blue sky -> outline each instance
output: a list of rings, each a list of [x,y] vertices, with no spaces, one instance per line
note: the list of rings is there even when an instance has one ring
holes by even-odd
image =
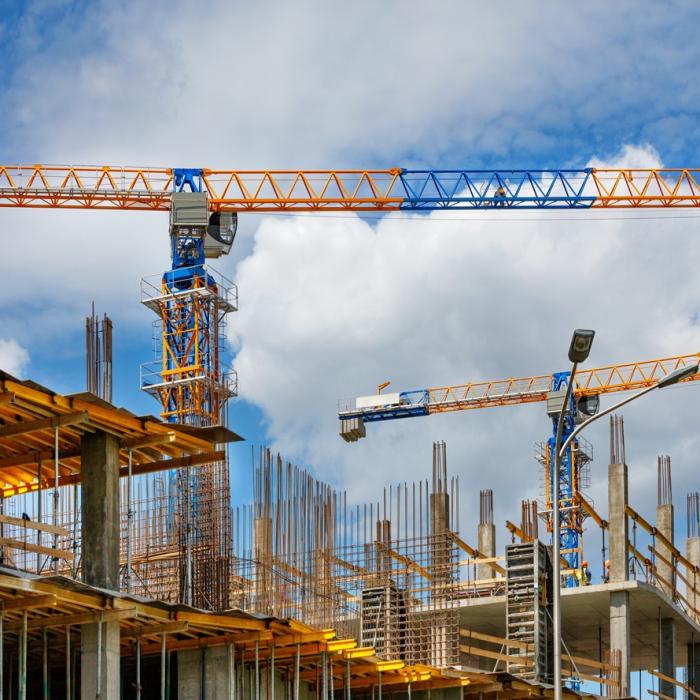
[[[614,164],[693,166],[700,162],[697,26],[700,12],[696,3],[589,2],[583,8],[558,2],[503,3],[487,8],[458,1],[411,7],[408,3],[50,2],[11,3],[0,1],[1,160],[5,162],[228,167],[581,167],[595,159]],[[378,484],[423,477],[429,468],[432,439],[447,440],[452,473],[461,474],[463,508],[475,507],[478,488],[495,488],[497,521],[516,517],[520,499],[539,495],[532,443],[546,438],[550,427],[541,409],[532,406],[438,417],[401,425],[371,427],[368,441],[349,447],[336,437],[335,399],[367,393],[386,378],[402,389],[563,370],[571,327],[592,326],[598,330],[592,364],[627,361],[698,350],[697,225],[685,218],[607,220],[590,214],[557,221],[534,214],[529,222],[441,220],[439,215],[413,220],[243,217],[234,253],[214,265],[239,283],[241,310],[230,322],[242,393],[232,409],[232,427],[250,441],[233,452],[236,501],[246,500],[249,443],[267,442],[360,500],[375,498]],[[115,401],[139,413],[157,413],[157,405],[138,391],[138,365],[150,359],[151,313],[139,305],[139,278],[168,268],[167,217],[160,214],[3,211],[0,220],[5,243],[0,257],[0,361],[62,392],[83,389],[83,323],[92,301],[115,320]],[[672,454],[677,495],[696,488],[695,392],[689,387],[629,411],[628,442],[634,465],[633,502],[646,513],[653,506],[656,453]],[[593,466],[591,493],[603,503],[607,436],[603,427],[589,435],[598,456]]]

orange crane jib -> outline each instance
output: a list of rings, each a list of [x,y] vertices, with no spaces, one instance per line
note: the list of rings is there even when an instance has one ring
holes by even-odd
[[[677,168],[665,169],[479,170],[413,170],[399,167],[363,170],[237,170],[45,165],[0,165],[0,207],[70,208],[169,211],[172,193],[185,188],[206,193],[210,211],[242,211],[266,213],[294,211],[415,211],[484,209],[696,208],[700,206],[700,169]]]

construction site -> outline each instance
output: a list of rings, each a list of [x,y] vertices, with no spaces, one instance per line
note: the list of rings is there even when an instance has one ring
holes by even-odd
[[[384,484],[367,504],[323,477],[324,465],[298,466],[264,446],[251,446],[252,491],[248,504],[235,505],[228,445],[245,440],[228,414],[239,388],[227,353],[226,326],[239,307],[237,285],[208,265],[233,246],[238,216],[246,213],[480,210],[487,216],[503,208],[544,212],[561,209],[697,207],[700,200],[699,170],[466,171],[231,171],[20,165],[0,167],[0,207],[68,208],[162,212],[169,218],[171,269],[141,282],[141,303],[154,315],[154,356],[141,367],[141,389],[153,398],[155,416],[140,416],[113,404],[113,323],[93,308],[85,327],[85,386],[68,395],[0,371],[0,698],[337,700],[421,697],[482,700],[575,697],[700,698],[700,504],[697,490],[683,495],[685,529],[677,533],[670,455],[659,455],[656,513],[641,513],[630,500],[622,411],[599,405],[606,394],[620,395],[620,405],[648,391],[698,381],[699,352],[596,368],[576,368],[587,359],[594,332],[576,330],[570,352],[572,371],[393,393],[381,384],[375,394],[339,404],[337,441],[367,440],[383,421],[540,402],[551,420],[552,437],[535,447],[543,489],[505,522],[494,521],[494,492],[487,481],[465,490],[448,463],[449,445],[435,441],[424,479]],[[593,447],[578,433],[597,417],[609,421],[609,452],[598,446],[597,473],[607,469],[607,503],[594,503],[587,494]],[[463,534],[476,528],[476,542]]]

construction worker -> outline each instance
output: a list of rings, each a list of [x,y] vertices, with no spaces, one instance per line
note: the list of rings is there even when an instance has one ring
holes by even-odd
[[[494,194],[493,206],[500,207],[505,207],[505,201],[507,194],[504,187],[501,183]]]
[[[610,579],[610,561],[608,558],[604,563],[604,570],[603,581],[604,583],[608,583]]]
[[[581,564],[581,566],[577,569],[575,574],[578,586],[584,586],[589,585],[591,580],[591,576],[590,572],[588,568],[588,562],[584,560]]]
[[[582,585],[590,585],[592,577],[591,573],[588,567],[588,561],[584,560],[581,567],[582,577]]]

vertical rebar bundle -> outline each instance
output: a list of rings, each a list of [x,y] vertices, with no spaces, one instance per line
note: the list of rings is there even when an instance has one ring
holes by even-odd
[[[93,303],[91,316],[86,317],[86,385],[87,391],[110,403],[112,399],[112,321],[105,313],[102,320],[97,317]]]
[[[521,527],[524,537],[524,541],[528,542],[539,539],[538,524],[538,505],[536,500],[523,500],[521,503]]]
[[[672,504],[671,460],[670,456],[666,455],[662,455],[657,457],[657,501],[658,505],[668,505]]]
[[[446,444],[444,441],[433,442],[433,465],[432,469],[433,487],[433,493],[446,493],[447,483],[447,467]]]
[[[625,452],[624,419],[622,416],[612,415],[610,417],[610,464],[624,464],[626,459]]]
[[[687,497],[687,528],[686,530],[688,538],[696,538],[700,533],[700,494],[696,491],[688,494]]]
[[[486,524],[493,524],[493,493],[492,489],[480,490],[480,507],[479,524],[483,525]]]

